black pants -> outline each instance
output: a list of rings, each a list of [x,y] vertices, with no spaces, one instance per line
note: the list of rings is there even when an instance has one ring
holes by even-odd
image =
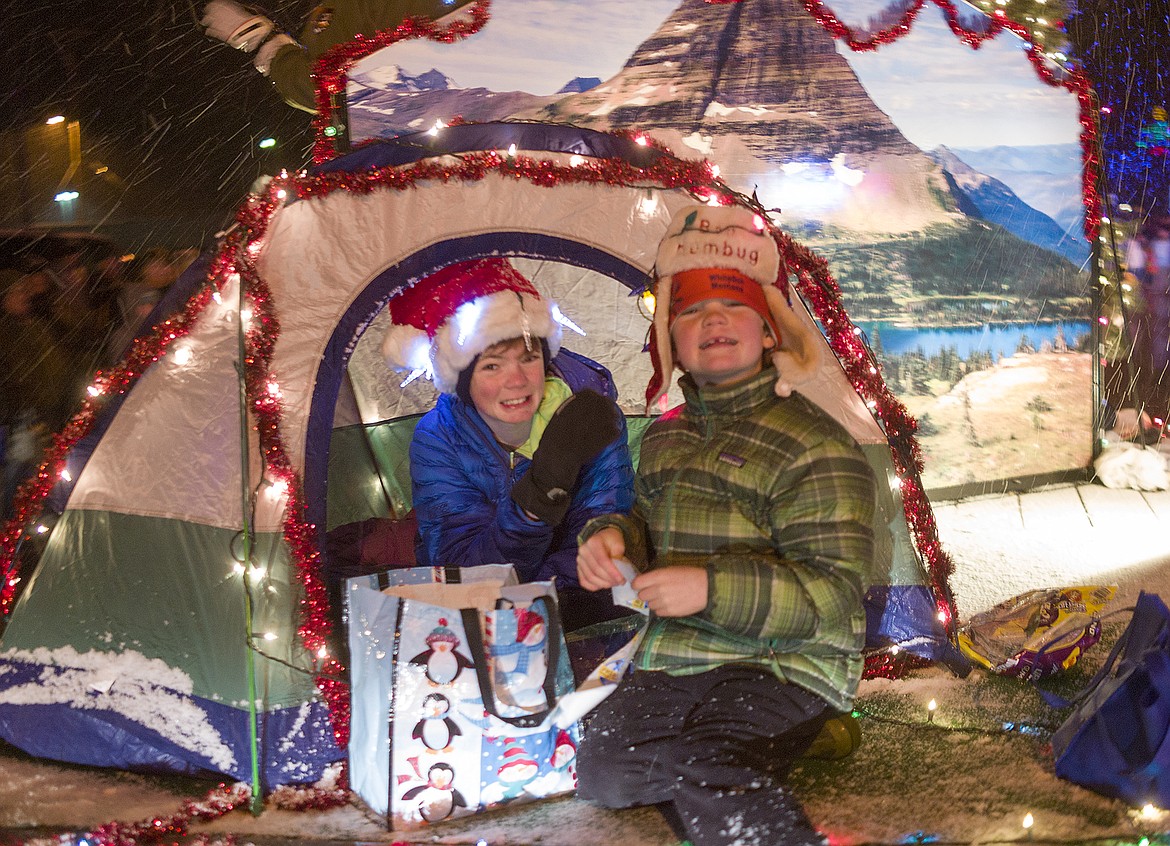
[[[783,782],[794,760],[809,747],[830,714],[826,702],[804,690],[781,682],[770,673],[748,665],[732,665],[690,676],[672,676],[658,672],[637,672],[601,703],[590,718],[578,754],[579,796],[607,807],[620,808],[671,802],[694,846],[726,846],[733,843],[766,846],[808,846],[825,843]]]

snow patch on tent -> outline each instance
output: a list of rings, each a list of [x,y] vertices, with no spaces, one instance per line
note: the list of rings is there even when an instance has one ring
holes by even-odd
[[[296,709],[296,717],[288,728],[285,736],[280,743],[280,752],[287,753],[296,749],[303,741],[303,732],[313,713],[309,703],[304,703]]]
[[[129,650],[117,653],[105,653],[94,650],[79,654],[71,645],[53,650],[40,648],[29,651],[11,649],[0,654],[0,658],[44,667],[35,681],[0,688],[0,705],[67,705],[74,708],[115,713],[144,726],[183,748],[197,749],[218,767],[228,770],[236,764],[235,756],[208,721],[207,716],[192,700],[193,684],[190,677],[160,660]],[[0,666],[0,679],[13,668]]]

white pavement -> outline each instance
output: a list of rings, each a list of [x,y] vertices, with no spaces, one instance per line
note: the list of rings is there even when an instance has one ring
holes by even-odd
[[[1021,494],[1004,494],[933,505],[941,542],[956,566],[950,582],[962,621],[1008,598],[1032,589],[1088,584],[1116,584],[1119,589],[1113,603],[1116,608],[1131,605],[1141,590],[1158,593],[1170,601],[1170,491],[1145,492],[1086,484],[1052,486]]]

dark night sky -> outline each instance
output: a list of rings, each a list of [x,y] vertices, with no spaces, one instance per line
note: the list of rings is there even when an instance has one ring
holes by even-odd
[[[8,69],[6,89],[0,97],[0,127],[42,126],[46,117],[58,112],[81,121],[84,154],[109,165],[126,183],[126,195],[117,214],[152,219],[159,239],[189,243],[224,224],[256,175],[305,165],[311,140],[310,115],[286,106],[242,54],[204,36],[197,22],[202,4],[149,0],[133,3],[81,3],[74,0],[37,9],[31,6],[18,10],[8,21],[22,36],[4,44],[4,66]],[[286,25],[297,27],[309,3],[272,7]],[[273,151],[258,150],[256,142],[267,135],[280,140]],[[4,154],[13,157],[12,144]]]
[[[1170,178],[1165,159],[1152,160],[1134,147],[1141,126],[1150,122],[1153,107],[1170,105],[1170,1],[1159,0],[1082,0],[1078,12],[1069,19],[1068,31],[1078,50],[1078,55],[1103,105],[1111,111],[1103,117],[1103,132],[1106,151],[1106,173],[1109,193],[1157,214],[1167,214],[1167,194]]]
[[[42,124],[47,115],[60,112],[81,121],[85,154],[105,162],[124,180],[125,192],[116,216],[150,219],[135,230],[178,243],[197,243],[225,224],[255,176],[307,164],[311,141],[310,116],[286,106],[243,55],[205,37],[197,24],[202,3],[155,0],[104,3],[69,1],[39,6],[30,5],[9,11],[6,30],[18,35],[3,42],[6,83],[0,97],[0,126],[15,130]],[[1154,105],[1165,103],[1170,41],[1170,1],[1089,0],[1071,20],[1070,34],[1103,102],[1114,108],[1105,121],[1111,191],[1122,199],[1141,202],[1143,193],[1166,198],[1164,171],[1131,154],[1136,133]],[[312,2],[270,3],[269,12],[286,28],[297,31]],[[0,160],[8,176],[19,170],[21,163],[10,140]],[[259,151],[255,142],[269,134],[280,141],[275,151]]]

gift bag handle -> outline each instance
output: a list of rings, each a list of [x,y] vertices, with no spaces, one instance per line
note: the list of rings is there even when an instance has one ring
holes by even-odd
[[[458,584],[462,582],[461,575],[461,567],[452,565],[432,568],[434,572],[434,582],[444,584]],[[403,582],[390,578],[395,572],[394,568],[380,571],[372,575],[379,591],[383,591],[390,587],[401,585]],[[438,572],[441,571],[441,578]]]
[[[1070,698],[1065,698],[1048,691],[1040,690],[1041,696],[1051,707],[1064,708],[1080,704],[1092,691],[1096,690],[1099,684],[1112,673],[1119,656],[1125,652],[1128,659],[1128,646],[1136,627],[1132,619],[1115,643],[1104,663],[1084,687]],[[1155,614],[1160,618],[1160,629],[1165,630],[1167,622],[1163,606],[1147,598],[1146,591],[1141,591],[1136,605],[1112,612],[1109,616],[1131,610],[1135,616],[1139,613],[1146,615]]]
[[[561,620],[557,603],[546,596],[539,596],[532,603],[542,602],[547,613],[548,627],[547,639],[549,659],[543,689],[548,707],[538,712],[512,717],[503,716],[499,712],[490,677],[486,649],[484,644],[479,610],[472,608],[461,609],[461,614],[469,646],[475,658],[475,669],[484,707],[491,715],[506,723],[518,727],[527,728],[540,726],[551,712],[556,699],[556,678],[560,660],[560,646]]]

